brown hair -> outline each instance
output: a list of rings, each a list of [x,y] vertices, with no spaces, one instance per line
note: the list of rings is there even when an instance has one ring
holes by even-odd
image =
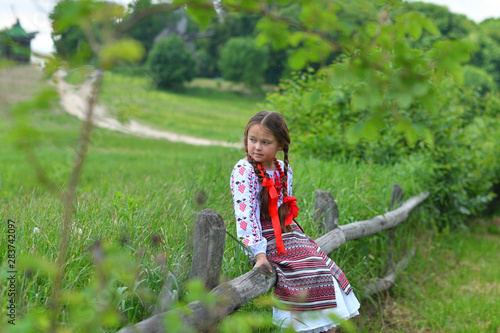
[[[264,177],[266,178],[270,178],[267,173],[263,173],[258,169],[257,162],[251,158],[248,152],[248,132],[253,125],[259,124],[267,128],[274,136],[277,140],[279,145],[283,145],[284,158],[283,195],[284,199],[288,194],[288,180],[287,182],[289,159],[288,161],[288,156],[290,141],[289,131],[284,117],[279,113],[275,111],[260,111],[249,120],[244,132],[244,146],[248,161],[252,164],[260,182],[262,182]],[[264,186],[260,192],[261,206],[261,218],[270,218],[268,207],[268,194],[266,189]],[[292,231],[292,226],[285,226],[285,221],[288,211],[288,207],[286,204],[282,204],[278,211],[282,232],[288,232]]]

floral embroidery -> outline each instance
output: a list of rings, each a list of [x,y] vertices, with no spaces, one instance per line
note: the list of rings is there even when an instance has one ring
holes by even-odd
[[[230,178],[230,183],[233,200],[237,232],[237,237],[242,240],[243,244],[248,247],[256,244],[265,240],[262,234],[262,229],[260,221],[260,200],[259,195],[262,185],[260,184],[252,166],[247,161],[241,160],[235,165]],[[292,195],[292,185],[293,173],[289,166],[288,173],[288,195]],[[282,190],[279,194],[278,206],[283,202]],[[281,167],[283,167],[283,162],[280,162]]]

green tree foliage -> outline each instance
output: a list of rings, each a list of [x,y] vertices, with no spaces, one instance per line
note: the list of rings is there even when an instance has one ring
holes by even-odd
[[[53,38],[59,58],[66,62],[65,64],[58,59],[49,59],[46,67],[50,72],[57,69],[56,67],[63,65],[75,67],[91,63],[102,69],[108,69],[120,62],[134,62],[142,58],[144,51],[139,43],[129,38],[117,40],[113,33],[117,22],[126,16],[125,8],[115,3],[103,1],[79,0],[81,1],[61,0],[56,6],[50,16],[53,21]]]
[[[156,43],[148,56],[147,63],[149,72],[156,86],[160,88],[172,88],[180,86],[185,82],[190,81],[194,78],[196,69],[196,63],[191,52],[189,51],[184,42],[179,36],[173,34],[166,38],[162,39]]]
[[[487,93],[494,92],[498,90],[497,86],[492,76],[486,71],[484,69],[469,65],[464,67],[464,83],[465,87],[473,89],[480,93],[481,96]]]
[[[79,6],[70,0],[64,0],[57,3],[53,10],[49,15],[49,18],[53,21],[52,25],[53,31],[51,35],[57,54],[62,57],[69,60],[70,58],[77,64],[81,64],[89,61],[93,56],[86,36],[82,28],[78,25],[62,28],[57,27],[57,26],[63,17],[65,11],[72,10],[83,10],[83,6]]]
[[[199,59],[202,66],[200,69],[200,75],[208,77],[213,77],[220,76],[220,72],[217,64],[222,46],[231,38],[238,37],[252,36],[256,24],[261,17],[255,14],[235,13],[224,11],[221,19],[214,19],[211,24],[206,35],[199,38],[195,41],[196,48],[200,51]]]
[[[485,20],[480,23],[480,27],[485,34],[492,39],[498,44],[500,44],[500,19],[495,19],[492,18]]]
[[[424,49],[418,47],[425,34],[438,36],[439,32],[433,21],[416,12],[405,12],[393,15],[383,11],[379,21],[357,30],[357,34],[337,63],[314,73],[299,73],[292,79],[280,85],[280,90],[268,97],[269,109],[276,109],[286,115],[295,146],[304,153],[327,158],[341,156],[357,160],[368,160],[378,163],[394,163],[402,158],[417,155],[428,160],[434,173],[430,189],[439,193],[435,196],[436,212],[444,220],[458,224],[463,216],[480,212],[492,195],[490,191],[499,172],[497,150],[491,148],[498,133],[498,95],[486,93],[482,99],[479,91],[460,86],[464,81],[462,64],[467,62],[474,45],[466,40],[450,40],[443,37],[437,38]],[[269,31],[264,27],[265,39],[277,33],[285,39],[310,38],[286,29]],[[289,59],[296,68],[303,66],[309,57],[308,50],[298,50],[300,57]],[[487,131],[488,127],[495,129],[493,136]],[[470,70],[468,78],[477,73]]]
[[[167,20],[176,21],[178,18],[176,14],[172,12],[173,13],[163,13],[149,16],[140,22],[127,32],[127,35],[141,42],[147,53],[152,49],[154,42],[154,38],[165,28]],[[152,2],[151,0],[136,0],[127,5],[129,9],[132,10],[132,14],[151,6]]]
[[[440,35],[434,35],[424,32],[421,39],[414,44],[420,48],[427,48],[431,46],[434,41],[445,39],[457,40],[456,39],[468,38],[476,44],[476,50],[471,53],[471,57],[470,64],[476,67],[481,68],[491,75],[498,85],[500,82],[500,32],[500,20],[491,19],[483,21],[479,26],[474,22],[463,15],[453,13],[446,7],[428,3],[418,2],[405,2],[397,12],[404,13],[411,11],[415,11],[420,13],[433,20],[440,32]]]
[[[473,52],[471,58],[471,64],[484,70],[490,74],[496,82],[498,84],[500,84],[500,44],[498,43],[487,35],[482,33],[476,33],[471,35],[471,39],[475,42],[478,47],[476,52]]]
[[[194,21],[188,17],[186,17],[186,8],[179,8],[179,9],[147,16],[129,30],[127,31],[126,36],[129,36],[141,42],[148,53],[151,50],[153,46],[155,38],[158,38],[160,33],[161,33],[165,30],[171,33],[176,33],[183,36],[181,36],[183,40],[188,41],[196,37],[196,35],[199,31],[199,29]],[[129,9],[132,11],[131,15],[137,15],[144,10],[149,10],[153,4],[153,0],[136,0],[128,5]]]
[[[243,38],[232,38],[226,43],[221,51],[220,58],[218,62],[218,66],[224,78],[231,81],[244,83],[246,86],[254,88],[259,87],[263,80],[263,75],[268,65],[268,52],[266,48],[258,47],[257,46],[254,39],[242,37]]]
[[[500,171],[498,160],[500,149],[495,143],[500,133],[500,99],[497,93],[480,94],[477,89],[461,88],[448,79],[435,87],[434,111],[430,111],[423,103],[416,103],[398,113],[385,113],[374,121],[372,110],[355,108],[351,100],[361,82],[346,85],[332,85],[325,74],[300,73],[280,85],[280,89],[268,96],[266,108],[276,110],[284,114],[287,119],[295,151],[307,155],[319,156],[326,159],[345,158],[358,161],[369,161],[382,164],[392,164],[414,156],[427,160],[432,171],[432,182],[427,185],[435,195],[433,200],[437,218],[444,223],[451,222],[456,225],[461,223],[463,216],[480,213],[492,196],[491,190]],[[362,125],[363,137],[357,141],[350,139],[349,132],[355,130]]]
[[[464,15],[452,13],[447,7],[429,3],[419,2],[404,2],[402,6],[397,11],[397,13],[406,13],[412,11],[421,13],[433,21],[436,25],[440,32],[440,35],[435,35],[424,33],[421,40],[418,43],[420,47],[428,47],[433,42],[439,39],[445,38],[452,39],[461,39],[467,37],[472,32],[476,31],[477,27],[475,23]]]

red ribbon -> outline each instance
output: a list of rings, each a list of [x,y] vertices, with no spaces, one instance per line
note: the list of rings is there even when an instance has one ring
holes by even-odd
[[[286,255],[286,253],[282,239],[281,228],[278,211],[278,195],[274,185],[274,179],[264,178],[262,184],[262,185],[266,187],[269,195],[268,206],[269,213],[271,217],[274,232],[276,241],[278,254],[283,253]]]
[[[290,196],[288,196],[284,198],[284,202],[288,207],[288,211],[285,222],[285,226],[291,225],[293,221],[294,218],[296,218],[299,211],[300,210],[296,204],[297,198]]]

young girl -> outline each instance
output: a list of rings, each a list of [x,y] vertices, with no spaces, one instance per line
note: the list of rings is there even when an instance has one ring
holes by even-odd
[[[271,273],[273,265],[277,272],[277,281],[274,292],[275,297],[285,306],[287,310],[273,308],[273,323],[283,328],[290,327],[299,332],[334,332],[334,327],[339,324],[333,318],[347,319],[357,315],[360,306],[344,273],[293,220],[299,210],[296,204],[296,198],[292,197],[292,189],[293,173],[288,161],[289,155],[290,138],[285,120],[279,112],[261,111],[251,118],[244,131],[244,145],[246,157],[237,162],[232,172],[230,182],[233,199],[238,237],[248,249],[248,253],[256,267],[264,266]],[[283,161],[278,161],[275,156],[279,150],[284,152]]]

